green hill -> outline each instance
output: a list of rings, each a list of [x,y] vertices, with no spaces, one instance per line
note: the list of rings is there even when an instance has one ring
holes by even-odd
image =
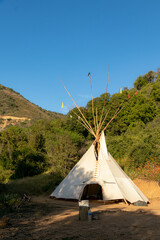
[[[61,117],[62,117],[62,115],[57,113],[45,110],[34,104],[29,101],[22,96],[18,93],[13,90],[2,85],[0,85],[0,126],[2,129],[9,125],[15,125],[21,122],[33,120],[42,119],[55,119]]]

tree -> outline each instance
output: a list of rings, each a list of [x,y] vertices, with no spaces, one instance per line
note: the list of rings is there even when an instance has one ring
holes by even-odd
[[[156,81],[154,85],[152,90],[151,95],[154,99],[154,100],[159,101],[160,101],[160,81]]]
[[[134,87],[139,90],[143,87],[147,85],[149,83],[153,83],[155,79],[155,73],[153,71],[149,71],[148,73],[142,76],[139,76],[134,83]]]
[[[34,152],[27,154],[21,161],[20,160],[16,166],[15,171],[11,178],[13,179],[26,177],[28,176],[32,176],[37,175],[43,172],[47,169],[47,162],[46,158],[44,154],[39,154],[35,152]]]
[[[42,133],[38,133],[35,137],[35,146],[34,144],[35,149],[39,152],[45,153],[46,152],[45,145],[45,139]]]
[[[134,83],[134,87],[139,90],[146,85],[147,85],[147,79],[142,76],[139,76]]]
[[[160,68],[158,68],[157,71],[157,76],[156,81],[160,81]]]
[[[155,79],[155,73],[153,71],[149,71],[148,73],[143,76],[143,77],[147,82],[148,83],[153,83]]]

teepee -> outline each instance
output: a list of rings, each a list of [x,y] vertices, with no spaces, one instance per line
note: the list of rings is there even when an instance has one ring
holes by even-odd
[[[68,91],[65,86],[64,86],[78,110],[79,110],[81,116],[78,116],[78,120],[95,138],[95,140],[88,150],[65,178],[53,192],[50,197],[53,197],[63,199],[74,199],[78,200],[89,199],[101,199],[105,201],[110,200],[123,200],[130,203],[142,202],[147,204],[149,201],[140,190],[133,182],[125,173],[111,155],[107,149],[104,132],[108,125],[123,108],[125,106],[120,106],[116,111],[114,115],[104,128],[102,130],[102,126],[105,118],[102,121],[105,104],[104,104],[101,116],[99,122],[95,118],[94,114],[94,110],[93,97],[92,100],[92,107],[94,123],[94,129],[92,127],[76,104]]]
[[[98,157],[95,150],[95,145],[93,144],[74,167],[66,177],[54,191],[51,195],[51,197],[67,199],[77,199],[77,200],[94,198],[92,199],[115,200],[126,200],[131,203],[137,202],[138,201],[147,202],[149,201],[139,189],[120,167],[111,155],[107,150],[105,139],[104,132],[102,132],[99,142],[100,143]]]

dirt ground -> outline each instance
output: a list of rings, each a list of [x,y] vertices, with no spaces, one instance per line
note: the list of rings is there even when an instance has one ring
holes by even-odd
[[[92,220],[91,222],[87,221],[79,221],[78,217],[79,215],[78,203],[76,202],[63,201],[59,200],[54,200],[47,197],[33,197],[30,203],[23,206],[19,211],[11,213],[4,217],[8,223],[6,226],[0,226],[0,239],[11,240],[9,239],[25,240],[47,239],[76,240],[88,239],[105,240],[123,240],[121,239],[130,240],[160,240],[160,188],[157,182],[153,182],[136,179],[135,182],[138,186],[150,200],[152,202],[146,207],[139,207],[131,205],[127,206],[125,203],[113,204],[105,204],[102,202],[98,202],[94,201],[90,202],[91,211],[97,213],[100,219]]]

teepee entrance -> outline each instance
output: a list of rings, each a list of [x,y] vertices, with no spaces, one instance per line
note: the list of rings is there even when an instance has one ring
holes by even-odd
[[[82,194],[81,200],[103,200],[102,189],[102,188],[99,184],[95,183],[97,184],[89,184],[85,186]]]

